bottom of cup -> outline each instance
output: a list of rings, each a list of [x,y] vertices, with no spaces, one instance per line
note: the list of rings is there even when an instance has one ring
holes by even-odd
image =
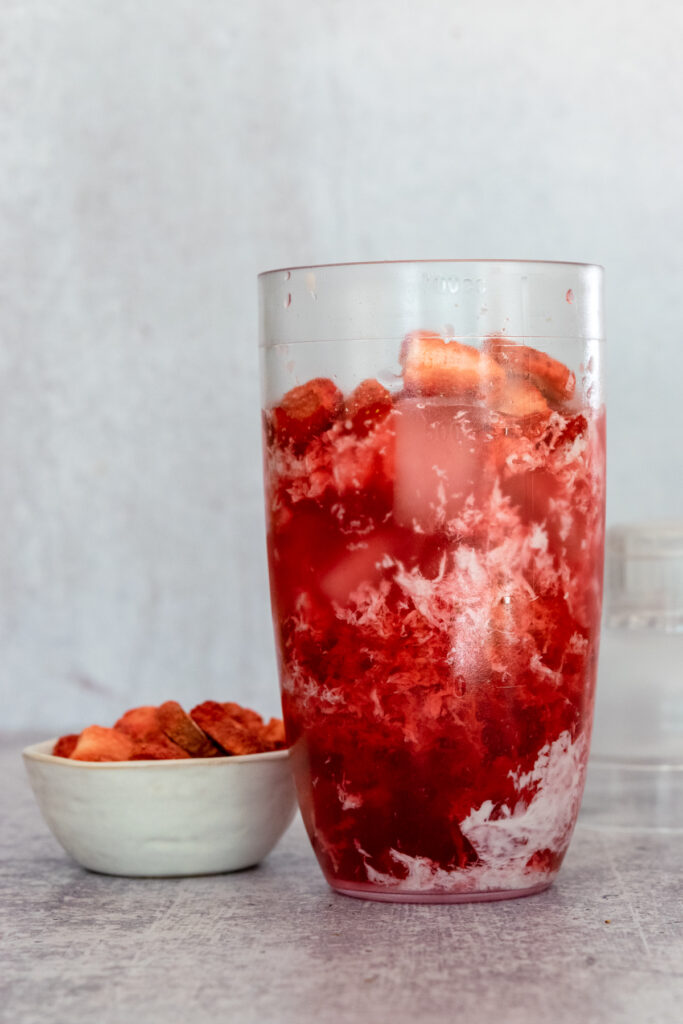
[[[549,878],[530,887],[518,889],[463,892],[452,893],[446,892],[388,891],[369,885],[357,885],[353,886],[346,884],[339,885],[328,883],[334,891],[342,895],[358,899],[382,902],[434,904],[458,904],[480,902],[491,902],[519,898],[539,894],[551,886],[553,879]]]

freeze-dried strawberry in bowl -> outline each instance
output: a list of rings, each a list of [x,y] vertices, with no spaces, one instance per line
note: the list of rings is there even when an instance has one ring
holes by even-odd
[[[293,819],[296,806],[282,723],[273,718],[268,724],[256,713],[233,703],[204,702],[188,714],[173,700],[156,707],[144,706],[127,711],[112,728],[91,725],[79,733],[27,747],[23,754],[32,788],[47,824],[64,849],[86,868],[104,873],[137,876],[164,876],[202,874],[237,870],[258,863],[272,849]],[[196,712],[210,704],[211,726],[207,733],[196,720]]]
[[[167,701],[158,707],[146,705],[128,709],[110,729],[95,725],[86,728],[80,735],[71,734],[57,739],[52,751],[54,755],[75,760],[99,762],[141,760],[165,760],[216,757],[262,753],[283,749],[287,746],[283,720],[272,718],[266,723],[258,713],[233,702],[206,701],[186,713],[177,701]]]

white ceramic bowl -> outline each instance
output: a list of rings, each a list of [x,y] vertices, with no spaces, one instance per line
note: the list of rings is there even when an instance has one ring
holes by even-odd
[[[269,853],[290,824],[297,809],[287,750],[242,756],[171,761],[81,762],[53,756],[54,739],[25,748],[23,755],[31,786],[47,824],[64,849],[85,868],[106,874],[151,877],[194,875],[232,871],[255,865]]]

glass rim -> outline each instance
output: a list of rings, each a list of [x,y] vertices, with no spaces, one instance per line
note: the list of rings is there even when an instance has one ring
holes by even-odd
[[[257,274],[258,279],[294,271],[311,271],[351,267],[405,266],[416,265],[438,265],[449,264],[466,265],[482,264],[508,266],[570,267],[596,270],[604,272],[604,266],[597,263],[576,261],[493,258],[447,258],[441,259],[423,258],[421,259],[406,259],[363,261],[349,261],[285,266],[264,271]]]

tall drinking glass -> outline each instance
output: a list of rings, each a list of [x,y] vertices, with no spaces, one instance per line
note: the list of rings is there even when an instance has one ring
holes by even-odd
[[[589,746],[600,622],[604,529],[604,412],[602,392],[602,269],[582,264],[497,261],[432,261],[325,266],[273,271],[260,276],[265,473],[271,594],[285,718],[302,816],[325,878],[340,893],[373,899],[447,902],[513,897],[540,891],[553,881],[566,851],[580,805]]]

